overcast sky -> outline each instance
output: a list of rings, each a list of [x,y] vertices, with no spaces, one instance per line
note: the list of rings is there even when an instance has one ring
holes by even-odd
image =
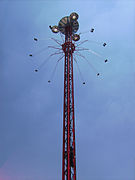
[[[60,34],[52,34],[48,26],[57,24],[62,17],[70,15],[74,11],[80,15],[78,20],[80,25],[78,33],[88,31],[91,27],[95,28],[94,33],[86,33],[81,35],[81,40],[93,40],[81,45],[103,55],[103,59],[89,52],[82,52],[91,64],[94,66],[101,76],[97,77],[95,72],[87,63],[84,59],[76,56],[81,72],[86,83],[84,86],[75,63],[74,64],[75,96],[76,145],[77,167],[77,180],[135,180],[135,59],[134,55],[135,43],[135,0],[97,0],[81,1],[77,0],[71,1],[61,1],[57,0],[51,1],[40,1],[34,0],[16,1],[12,0],[8,1],[1,0],[0,3],[0,96],[0,180],[60,180],[62,171],[61,167],[62,161],[62,124],[63,102],[63,59],[59,63],[51,83],[48,85],[48,80],[53,77],[51,75],[59,56],[54,56],[37,73],[33,70],[38,68],[51,53],[56,51],[46,48],[49,45],[57,46],[57,44],[48,38],[52,37],[61,40]],[[37,42],[32,41],[35,36],[42,40]],[[36,52],[44,48],[46,49],[41,53],[36,55]],[[101,42],[107,42],[107,46],[103,47]],[[29,53],[35,53],[33,57],[29,57]],[[108,58],[108,63],[104,63],[104,59]],[[93,41],[100,42],[95,44]]]

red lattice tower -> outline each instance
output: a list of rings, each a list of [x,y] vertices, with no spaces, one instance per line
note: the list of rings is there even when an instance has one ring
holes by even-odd
[[[57,55],[62,55],[57,61],[54,69],[52,73],[53,76],[60,59],[61,61],[64,57],[64,97],[63,118],[63,147],[62,168],[62,180],[76,180],[76,161],[75,140],[75,126],[74,105],[74,91],[73,70],[73,53],[74,55],[74,61],[76,64],[82,80],[84,78],[83,77],[79,68],[75,55],[78,56],[87,62],[87,63],[96,73],[98,77],[100,74],[85,56],[80,53],[80,51],[86,51],[91,53],[97,56],[98,58],[103,59],[105,63],[109,61],[96,52],[88,48],[83,47],[79,46],[87,42],[89,42],[98,44],[102,44],[100,42],[88,40],[88,39],[82,41],[78,43],[74,43],[79,40],[80,40],[80,34],[86,33],[89,32],[93,33],[94,29],[93,28],[90,30],[82,33],[76,34],[79,28],[78,18],[78,14],[77,13],[73,13],[68,16],[64,17],[59,21],[58,26],[52,26],[54,27],[49,26],[53,33],[60,33],[63,43],[57,39],[52,38],[48,38],[56,42],[58,46],[48,46],[47,48],[43,49],[38,52],[34,54],[32,54],[28,55],[32,57],[40,53],[46,49],[51,48],[57,50],[56,52],[49,55],[43,62],[39,67],[38,69],[35,69],[35,72],[39,72],[37,71],[42,68],[44,64],[48,62],[52,56]],[[108,44],[104,43],[103,42],[103,47],[104,47]],[[34,41],[38,41],[38,39],[34,37]],[[65,36],[65,40],[63,39],[63,35]],[[52,81],[48,80],[48,84]],[[85,81],[83,81],[83,84],[85,84]]]
[[[62,49],[65,55],[64,70],[64,98],[63,119],[63,149],[62,170],[62,180],[76,180],[76,162],[75,141],[75,126],[74,105],[74,92],[73,71],[73,54],[75,50],[75,46],[73,42],[72,43],[72,39],[75,41],[79,40],[80,38],[78,34],[75,34],[77,31],[79,27],[78,20],[77,22],[78,16],[76,13],[73,13],[69,16],[67,16],[61,19],[58,26],[55,26],[51,27],[50,25],[51,30],[55,33],[59,32],[65,35],[65,41],[63,45],[62,43]]]

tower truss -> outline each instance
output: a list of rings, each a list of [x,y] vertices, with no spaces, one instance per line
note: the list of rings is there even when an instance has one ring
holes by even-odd
[[[69,16],[67,16],[61,19],[58,26],[54,26],[52,28],[50,25],[51,30],[55,33],[59,32],[65,35],[65,41],[62,45],[62,49],[64,53],[65,57],[64,66],[64,97],[63,118],[63,145],[62,166],[62,180],[76,180],[76,162],[75,141],[75,126],[74,105],[74,93],[73,72],[73,54],[75,50],[75,46],[72,40],[77,41],[81,38],[78,34],[75,34],[79,28],[79,24],[77,20],[78,18],[78,14],[74,13],[73,13]]]
[[[78,43],[75,42],[80,40],[80,35],[87,32],[76,34],[79,28],[78,17],[79,17],[77,13],[74,12],[69,16],[64,17],[59,21],[58,25],[53,26],[49,26],[52,32],[55,33],[60,33],[62,40],[62,42],[57,39],[53,38],[48,38],[50,39],[57,43],[57,47],[52,45],[47,47],[56,50],[56,52],[49,55],[43,62],[35,71],[36,72],[43,67],[43,65],[49,61],[51,57],[56,55],[60,55],[59,59],[57,61],[53,72],[52,73],[53,76],[58,63],[64,56],[64,93],[63,114],[63,141],[62,162],[62,180],[76,180],[76,157],[75,136],[75,123],[74,102],[74,85],[73,68],[74,62],[77,64],[78,70],[80,74],[81,79],[83,79],[83,77],[80,70],[75,56],[73,59],[73,55],[79,56],[81,58],[86,61],[91,68],[96,72],[97,76],[101,75],[100,74],[100,73],[96,71],[95,67],[91,64],[87,58],[80,53],[80,51],[86,51],[91,53],[102,59],[105,58],[101,56],[101,55],[94,51],[88,48],[81,47],[80,45],[81,45],[87,42],[101,44],[100,42],[94,41],[84,40]],[[30,57],[32,57],[39,53],[40,53],[46,49],[42,49],[38,52],[34,54],[29,54]],[[88,31],[94,33],[94,29],[92,27],[92,29]],[[103,47],[104,47],[108,44],[104,43],[102,43]],[[104,59],[104,63],[108,62],[108,59]],[[38,39],[34,37],[34,41],[38,41]],[[48,80],[48,84],[52,81]],[[65,40],[64,41],[63,34],[65,38]],[[83,81],[83,84],[85,84],[85,81]]]
[[[62,170],[62,180],[76,180],[76,164],[75,145],[75,128],[74,109],[74,94],[73,75],[73,54],[75,47],[73,43],[72,42],[72,33],[71,28],[69,25],[67,28],[66,26],[65,37],[65,42],[63,45],[63,50],[65,54],[64,71],[64,101],[63,120],[63,151]]]

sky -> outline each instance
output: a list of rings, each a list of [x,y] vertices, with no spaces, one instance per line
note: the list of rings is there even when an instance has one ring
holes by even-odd
[[[55,52],[55,50],[46,48],[48,45],[57,46],[55,42],[49,38],[61,39],[60,34],[53,34],[48,27],[50,25],[57,25],[60,19],[65,16],[69,16],[73,12],[79,13],[79,28],[78,33],[89,31],[92,26],[95,30],[94,33],[86,33],[81,35],[81,41],[88,39],[89,41],[81,46],[92,50],[102,55],[103,59],[89,52],[81,52],[96,69],[91,68],[85,60],[76,55],[77,61],[86,84],[82,85],[82,79],[78,71],[76,64],[74,62],[75,106],[76,142],[77,170],[77,180],[135,180],[135,113],[134,109],[135,105],[135,63],[134,59],[135,39],[135,0],[91,0],[87,1],[71,0],[66,1],[52,0],[48,1],[26,0],[28,1],[0,0],[0,38],[1,42],[0,47],[0,180],[60,180],[62,172],[62,126],[63,104],[63,71],[64,61],[60,60],[53,78],[51,75],[59,56],[53,56],[37,73],[33,70],[38,68],[50,54]],[[32,41],[34,37],[41,39],[36,42]],[[107,46],[104,48],[101,42],[106,42]],[[108,58],[108,63],[104,63],[104,58]],[[32,57],[28,57],[30,53],[36,54]],[[40,54],[35,53],[44,48]],[[47,81],[52,77],[50,85]],[[101,75],[96,77],[96,71]],[[95,44],[93,41],[100,42]]]

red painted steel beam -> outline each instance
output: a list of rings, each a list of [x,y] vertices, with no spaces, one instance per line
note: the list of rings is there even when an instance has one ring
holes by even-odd
[[[71,26],[67,27],[66,26],[65,42],[62,46],[62,48],[65,54],[64,71],[64,96],[63,123],[63,148],[62,167],[62,180],[76,180],[76,165],[75,146],[75,131],[74,112],[74,93],[73,74],[73,53],[75,50],[75,46],[72,42],[72,31]]]
[[[66,96],[65,96],[66,82],[66,55],[65,55],[64,70],[64,101],[63,116],[63,150],[62,165],[62,180],[65,180],[65,100]]]
[[[68,125],[67,124],[68,128],[68,132],[67,145],[67,156],[68,154],[67,161],[67,167],[68,165],[67,169],[68,167],[67,172],[67,180],[71,180],[70,169],[71,169],[70,166],[70,78],[69,80],[70,76],[70,63],[69,65],[70,61],[69,63],[70,58],[69,51],[69,43],[67,46],[67,61],[68,59],[67,66],[68,66],[67,69],[68,70],[67,73],[68,78],[67,79],[68,89],[67,87],[68,92],[68,96],[67,100],[68,98],[67,111],[68,115],[67,117],[68,121],[67,119]],[[67,34],[65,35],[69,36],[67,38],[69,42],[70,39],[69,35],[70,31],[70,28],[67,28],[67,32],[66,32]]]
[[[75,123],[74,108],[74,89],[73,74],[73,54],[71,54],[71,62],[72,76],[72,109],[73,113],[72,117],[73,121],[73,154],[74,154],[73,158],[74,170],[74,174],[73,178],[75,178],[72,180],[76,180],[76,160],[75,145]]]

